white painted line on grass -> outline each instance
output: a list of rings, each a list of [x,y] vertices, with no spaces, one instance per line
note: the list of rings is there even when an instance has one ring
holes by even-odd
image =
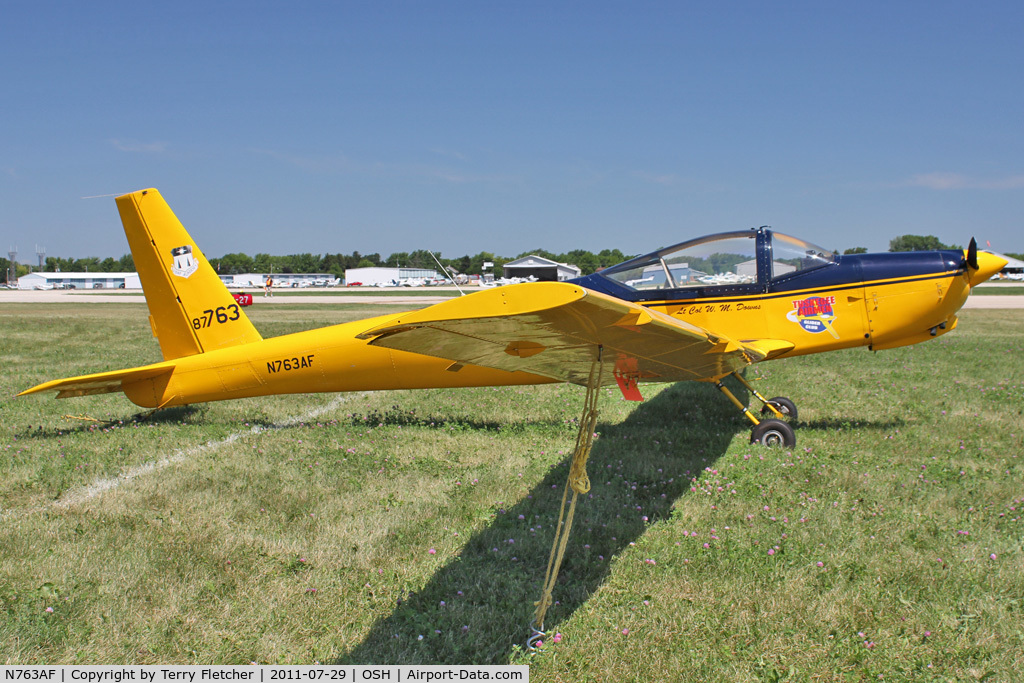
[[[22,516],[54,509],[66,509],[88,501],[104,493],[140,477],[153,473],[203,452],[216,450],[223,446],[231,444],[243,437],[255,435],[265,431],[285,428],[310,421],[332,411],[355,396],[366,396],[364,392],[356,395],[350,394],[338,395],[327,404],[312,410],[302,415],[287,419],[283,422],[265,426],[256,426],[246,430],[234,433],[218,441],[212,441],[184,450],[179,450],[166,457],[129,468],[115,477],[99,479],[88,485],[66,491],[56,500],[48,504],[23,510],[0,510],[0,521],[16,516]]]

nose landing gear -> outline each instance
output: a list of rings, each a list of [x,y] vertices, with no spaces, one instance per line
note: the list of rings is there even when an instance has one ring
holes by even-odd
[[[762,415],[773,416],[768,419],[758,420],[746,405],[742,404],[720,379],[715,382],[715,386],[733,402],[754,425],[751,434],[751,443],[757,443],[769,447],[793,448],[796,442],[794,428],[784,419],[797,420],[797,409],[795,403],[789,399],[781,396],[767,399],[758,392],[741,376],[734,372],[732,376],[743,385],[759,400],[763,403]]]

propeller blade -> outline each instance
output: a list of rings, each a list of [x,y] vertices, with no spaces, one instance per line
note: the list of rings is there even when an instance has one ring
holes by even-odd
[[[973,236],[969,244],[966,260],[967,265],[973,270],[977,270],[979,267],[977,245],[975,238]]]

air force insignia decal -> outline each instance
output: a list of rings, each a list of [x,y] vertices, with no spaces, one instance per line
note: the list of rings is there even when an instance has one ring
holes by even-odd
[[[835,296],[826,297],[811,297],[801,300],[793,301],[793,309],[788,312],[786,318],[797,323],[806,331],[815,334],[827,331],[835,338],[839,338],[832,325],[836,318],[833,307]]]
[[[192,253],[192,247],[187,245],[185,246],[177,247],[171,250],[173,261],[171,269],[172,273],[178,277],[187,278],[191,276],[198,268],[198,263]]]

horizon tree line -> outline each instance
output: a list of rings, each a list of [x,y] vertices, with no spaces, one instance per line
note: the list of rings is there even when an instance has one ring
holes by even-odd
[[[437,263],[429,250],[419,249],[409,252],[396,252],[383,259],[379,253],[361,254],[358,250],[348,254],[343,253],[274,255],[260,252],[251,257],[241,251],[208,260],[219,274],[263,273],[329,273],[335,277],[344,277],[345,269],[367,267],[411,267],[437,270]],[[433,253],[445,268],[464,274],[482,274],[484,262],[494,263],[493,271],[498,273],[505,263],[525,256],[534,255],[578,266],[582,275],[588,275],[632,257],[617,249],[604,249],[596,253],[583,249],[575,249],[560,254],[539,248],[525,251],[514,257],[506,257],[486,251],[454,258],[444,258],[439,251]],[[50,272],[132,272],[136,269],[131,254],[126,254],[118,259],[93,257],[77,258],[49,256],[45,259],[44,271]],[[963,248],[955,245],[945,245],[936,236],[902,235],[891,240],[888,251],[897,252]],[[0,257],[0,273],[6,279],[10,264],[8,259]],[[25,275],[33,269],[30,265],[18,263],[17,276]],[[844,249],[843,254],[867,253],[863,246]],[[1024,260],[1024,253],[1005,252],[1007,256]]]

